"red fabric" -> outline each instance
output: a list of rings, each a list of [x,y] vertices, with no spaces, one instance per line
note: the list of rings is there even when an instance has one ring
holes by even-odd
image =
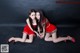
[[[27,33],[28,35],[33,34],[35,34],[29,27],[27,24],[24,28],[23,33]],[[36,25],[33,25],[33,27],[36,27]]]
[[[48,22],[47,24],[46,22],[46,32],[51,32],[55,30],[56,28],[56,26]]]
[[[42,22],[42,23],[46,22],[46,19],[48,22],[46,24],[46,32],[50,32],[49,33],[55,30],[56,28],[57,30],[56,26],[50,23],[48,23],[50,22],[45,18]]]

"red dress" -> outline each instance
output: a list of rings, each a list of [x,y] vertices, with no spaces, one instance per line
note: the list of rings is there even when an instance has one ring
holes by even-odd
[[[46,18],[42,22],[43,23],[46,22],[45,30],[46,30],[46,32],[50,33],[50,32],[53,32],[55,29],[57,29],[56,26],[50,23]],[[47,22],[46,21],[47,21]]]
[[[30,28],[27,24],[24,28],[23,33],[27,33],[28,35],[33,34],[34,35],[35,34]],[[36,28],[36,25],[33,25],[34,28]]]

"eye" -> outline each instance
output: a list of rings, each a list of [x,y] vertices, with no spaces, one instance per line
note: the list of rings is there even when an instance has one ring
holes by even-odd
[[[34,16],[36,15],[31,15]]]

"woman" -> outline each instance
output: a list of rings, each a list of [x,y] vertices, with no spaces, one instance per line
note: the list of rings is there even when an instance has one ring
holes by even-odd
[[[52,42],[57,43],[63,41],[69,40],[73,42],[75,42],[75,39],[74,38],[69,36],[65,37],[57,37],[57,30],[56,26],[50,23],[47,18],[44,17],[42,12],[39,10],[37,10],[36,13],[36,17],[38,20],[38,22],[41,18],[41,21],[40,22],[42,27],[45,27],[42,29],[45,29],[45,32],[42,33],[46,33],[45,38],[44,35],[40,36],[40,38],[44,38],[45,41],[54,41]]]
[[[35,16],[35,10],[33,9],[29,11],[29,18],[27,18],[26,22],[27,20],[27,23],[25,27],[24,26],[23,34],[22,38],[14,37],[12,37],[7,41],[12,42],[10,41],[21,42],[32,43],[33,41],[33,37],[36,35],[34,34],[38,32],[36,32],[37,30],[37,22]],[[28,36],[29,36],[29,38],[25,38]],[[30,28],[30,26],[31,26],[31,27]]]

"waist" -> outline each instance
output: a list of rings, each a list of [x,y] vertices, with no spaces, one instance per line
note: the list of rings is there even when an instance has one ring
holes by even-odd
[[[46,27],[49,27],[50,25],[50,23],[48,21],[46,24]]]

